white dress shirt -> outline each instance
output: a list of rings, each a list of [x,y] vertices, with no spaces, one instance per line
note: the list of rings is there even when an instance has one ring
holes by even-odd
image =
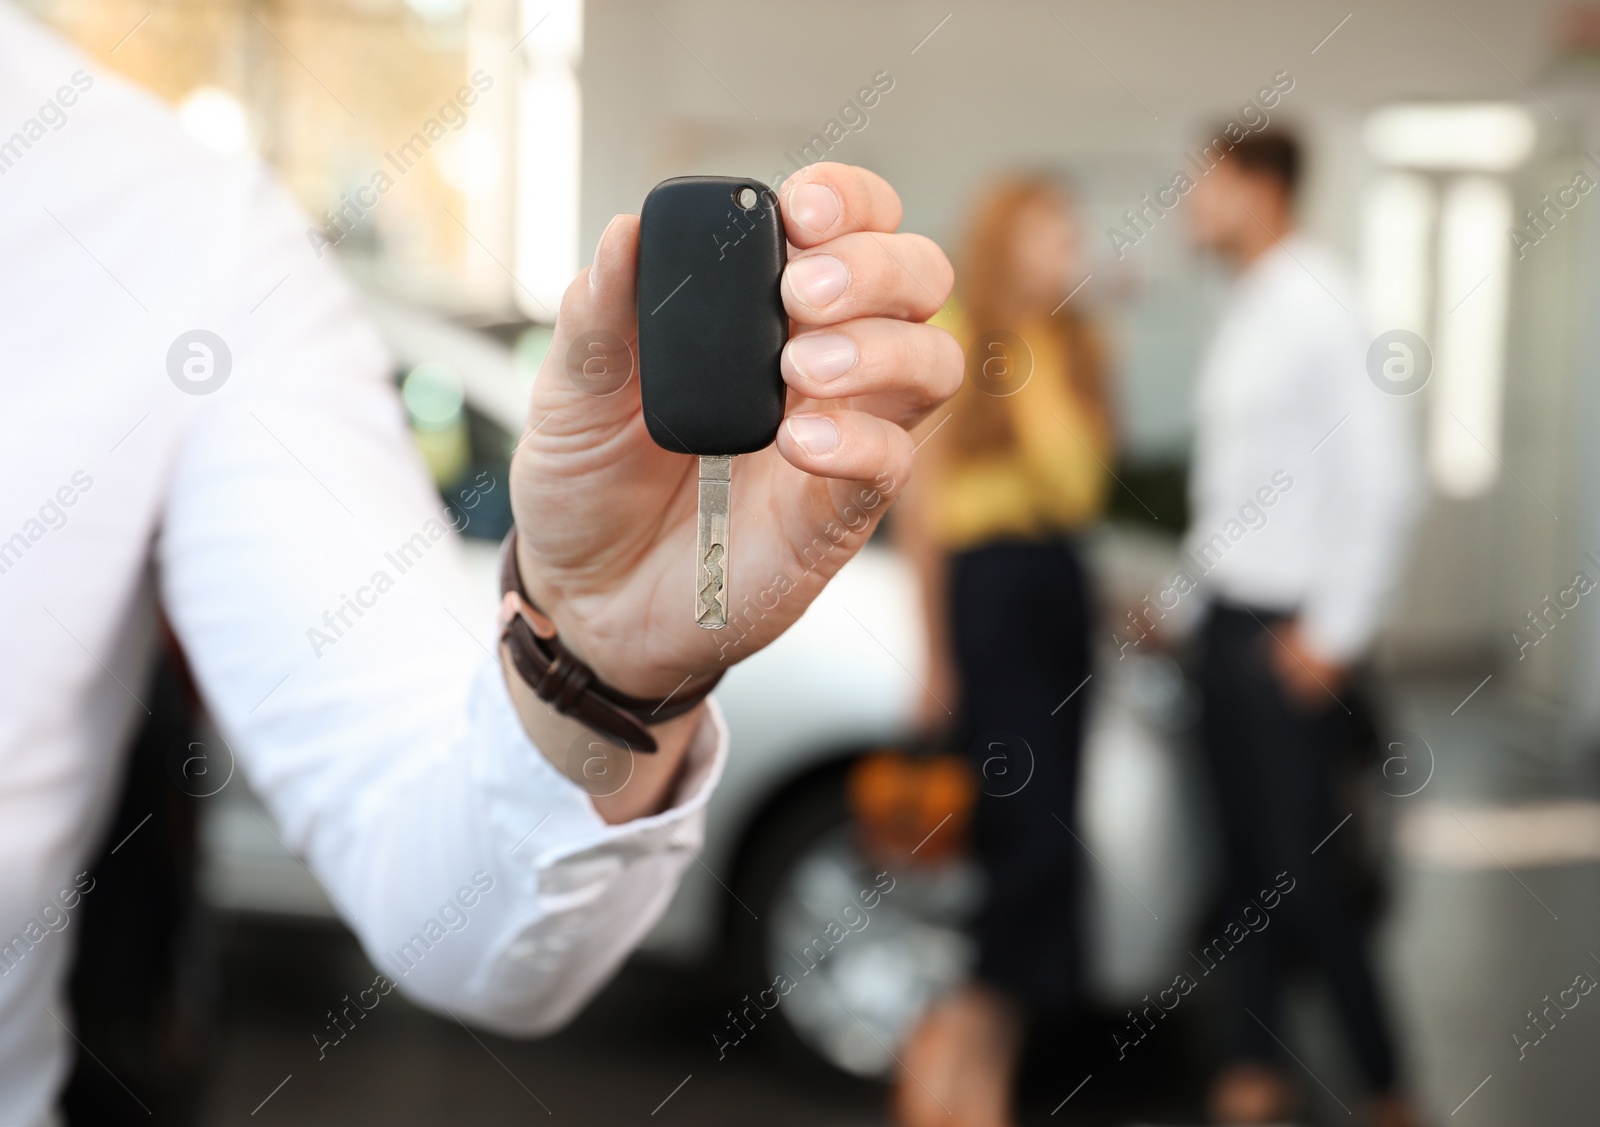
[[[1256,260],[1234,281],[1225,311],[1203,361],[1195,395],[1196,435],[1191,478],[1191,521],[1181,565],[1205,593],[1250,606],[1299,613],[1308,645],[1324,659],[1343,662],[1367,649],[1382,622],[1387,600],[1397,585],[1418,490],[1410,400],[1382,391],[1369,377],[1366,358],[1371,339],[1360,322],[1356,292],[1337,260],[1304,238],[1294,234]]]
[[[615,827],[531,744],[514,713],[495,657],[493,609],[469,580],[456,542],[408,437],[384,350],[330,256],[315,257],[304,218],[259,163],[220,158],[189,140],[163,105],[114,77],[0,0],[0,596],[0,1125],[47,1124],[73,1049],[64,986],[74,940],[75,881],[101,846],[125,748],[141,722],[159,599],[242,772],[272,810],[284,839],[314,870],[378,967],[417,1001],[504,1032],[533,1034],[561,1024],[601,985],[661,912],[702,836],[703,806],[721,771],[727,737],[714,708],[694,737],[684,781],[669,812]],[[217,333],[231,354],[231,372],[214,392],[192,395],[169,377],[168,348],[194,328]],[[344,618],[333,644],[313,642],[329,611]]]

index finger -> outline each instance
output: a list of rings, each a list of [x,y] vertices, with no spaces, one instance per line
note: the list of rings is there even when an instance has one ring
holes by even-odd
[[[787,240],[797,248],[806,249],[847,233],[863,231],[894,232],[904,214],[897,192],[881,177],[863,168],[831,162],[819,162],[799,170],[783,183],[779,195]]]

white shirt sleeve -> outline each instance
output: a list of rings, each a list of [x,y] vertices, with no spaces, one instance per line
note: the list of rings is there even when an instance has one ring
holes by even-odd
[[[1316,475],[1324,484],[1323,509],[1314,525],[1322,541],[1312,558],[1313,574],[1302,611],[1302,626],[1308,646],[1327,660],[1348,663],[1370,647],[1401,579],[1409,535],[1421,499],[1412,400],[1381,391],[1368,377],[1365,344],[1355,319],[1344,318],[1317,355],[1317,389],[1336,430],[1307,458],[1310,464],[1324,458],[1331,464]]]
[[[512,708],[494,652],[493,605],[471,586],[450,524],[409,439],[390,379],[390,363],[342,276],[312,249],[305,218],[265,178],[242,193],[234,229],[238,275],[217,279],[215,323],[233,358],[225,386],[200,400],[173,463],[157,549],[164,604],[219,728],[292,849],[306,860],[381,971],[423,1003],[510,1033],[541,1033],[562,1023],[595,992],[659,916],[702,837],[704,807],[726,756],[726,731],[714,706],[693,739],[685,778],[669,811],[619,826],[605,825],[587,796],[531,745]]]

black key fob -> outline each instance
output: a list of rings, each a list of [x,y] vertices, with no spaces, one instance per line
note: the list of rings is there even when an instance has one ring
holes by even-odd
[[[789,332],[779,288],[786,244],[778,202],[771,190],[755,179],[697,176],[665,180],[650,192],[642,206],[637,290],[638,348],[642,403],[649,434],[662,448],[691,455],[734,455],[762,449],[774,441],[784,411],[785,389],[778,362]]]

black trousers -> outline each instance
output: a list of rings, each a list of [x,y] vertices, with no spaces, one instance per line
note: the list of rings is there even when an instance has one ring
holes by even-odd
[[[980,790],[974,822],[974,849],[987,877],[987,896],[974,926],[979,952],[976,976],[1035,1012],[1060,1010],[1076,1002],[1082,949],[1079,924],[1081,846],[1074,840],[1079,764],[1090,661],[1086,578],[1075,547],[1064,538],[1046,541],[1001,541],[961,553],[952,560],[951,585],[953,647],[963,693],[958,731],[978,773]]]
[[[1244,1057],[1272,1061],[1281,1051],[1274,1037],[1283,1037],[1282,997],[1287,965],[1293,957],[1305,959],[1324,979],[1362,1077],[1374,1093],[1392,1091],[1397,1079],[1393,1043],[1365,948],[1366,935],[1332,868],[1332,849],[1321,844],[1345,815],[1334,806],[1333,789],[1338,747],[1338,705],[1329,697],[1326,706],[1310,712],[1287,697],[1271,663],[1273,638],[1287,624],[1280,613],[1223,604],[1213,608],[1204,627],[1201,681],[1204,744],[1222,824],[1227,870],[1225,919],[1238,920],[1252,897],[1271,889],[1279,873],[1294,885],[1270,913],[1271,921],[1261,932],[1249,932],[1225,960],[1236,984],[1236,1050]]]

